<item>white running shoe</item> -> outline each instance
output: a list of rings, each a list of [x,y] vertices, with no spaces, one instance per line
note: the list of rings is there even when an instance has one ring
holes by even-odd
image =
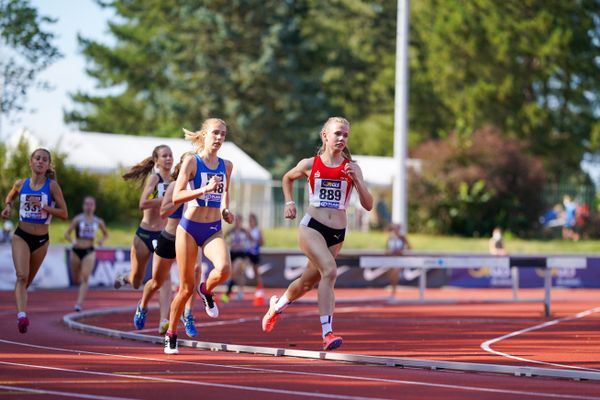
[[[171,335],[173,336],[166,335],[164,341],[164,353],[167,354],[178,354],[179,352],[178,350],[177,335]]]
[[[162,319],[159,324],[158,331],[159,335],[165,335],[168,329],[170,324],[168,319]]]
[[[197,289],[199,295],[203,301],[205,306],[205,310],[208,316],[212,318],[217,318],[219,315],[219,311],[216,303],[211,292],[210,294],[206,292],[205,284],[203,281]]]

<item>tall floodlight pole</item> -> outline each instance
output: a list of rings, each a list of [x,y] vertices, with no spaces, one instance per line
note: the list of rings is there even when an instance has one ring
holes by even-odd
[[[395,97],[394,120],[394,162],[396,173],[394,174],[393,191],[393,199],[392,216],[393,222],[402,224],[405,233],[407,229],[407,210],[408,206],[407,201],[407,171],[406,162],[407,158],[408,116],[408,65],[409,21],[409,0],[398,0],[397,5],[396,59],[395,68]]]

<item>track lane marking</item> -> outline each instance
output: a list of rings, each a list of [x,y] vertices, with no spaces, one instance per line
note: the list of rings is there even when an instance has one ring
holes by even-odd
[[[428,387],[478,392],[515,395],[520,396],[544,397],[551,398],[581,400],[600,400],[600,397],[593,397],[576,395],[548,393],[487,388],[427,382],[368,377],[336,374],[319,373],[315,373],[300,371],[292,371],[264,368],[227,365],[179,360],[132,356],[70,349],[36,345],[0,339],[0,343],[4,343],[59,352],[75,353],[129,359],[170,363],[176,364],[197,365],[247,371],[261,371],[267,373],[273,373],[306,376],[347,380],[363,381]]]
[[[511,338],[526,333],[538,330],[564,322],[582,318],[598,312],[600,312],[600,307],[596,307],[591,309],[580,312],[574,315],[564,317],[549,321],[543,323],[506,334],[483,342],[480,346],[486,352],[503,357],[525,362],[530,363],[540,364],[572,369],[587,371],[600,372],[600,369],[581,367],[570,365],[543,361],[530,359],[494,350],[491,346],[503,340]]]
[[[383,398],[373,397],[354,396],[312,392],[307,392],[291,390],[270,388],[247,386],[209,382],[205,382],[197,380],[192,381],[188,380],[167,378],[153,377],[141,375],[125,375],[114,373],[55,367],[40,365],[9,362],[0,360],[0,364],[16,367],[20,367],[71,373],[98,376],[107,376],[123,378],[128,378],[136,380],[160,382],[165,383],[187,384],[196,386],[213,387],[225,389],[275,394],[290,396],[347,400],[388,400]],[[110,400],[113,398],[105,398]]]
[[[18,386],[0,385],[0,390],[4,390],[37,394],[51,395],[64,397],[77,398],[87,399],[94,400],[137,400],[139,399],[131,398],[115,397],[111,396],[93,395],[81,393],[59,391],[39,389],[19,387]]]

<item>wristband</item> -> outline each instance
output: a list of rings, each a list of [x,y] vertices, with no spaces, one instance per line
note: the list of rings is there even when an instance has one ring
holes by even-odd
[[[286,206],[290,205],[294,205],[296,204],[295,201],[291,200],[293,201],[289,201],[285,203]]]

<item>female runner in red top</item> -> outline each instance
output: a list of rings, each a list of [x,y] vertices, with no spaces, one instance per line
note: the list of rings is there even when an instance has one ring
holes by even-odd
[[[284,214],[285,218],[292,219],[296,218],[296,209],[293,197],[293,181],[308,177],[310,188],[310,203],[306,214],[301,220],[298,233],[299,245],[309,260],[308,265],[301,277],[292,282],[281,297],[271,296],[269,309],[262,321],[262,331],[270,332],[283,311],[288,305],[308,292],[318,283],[318,299],[324,350],[332,350],[341,346],[342,338],[333,334],[332,319],[335,303],[334,289],[337,273],[337,267],[335,259],[343,244],[347,222],[346,210],[352,189],[356,189],[362,206],[369,211],[373,208],[373,198],[365,184],[360,167],[352,161],[347,145],[349,130],[349,123],[345,118],[333,117],[326,122],[321,131],[322,145],[317,156],[301,160],[296,166],[285,174],[282,181],[282,187],[286,201]]]

